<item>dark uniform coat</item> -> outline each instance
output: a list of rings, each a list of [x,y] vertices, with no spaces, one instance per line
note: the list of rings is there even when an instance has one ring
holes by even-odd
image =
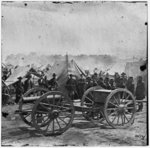
[[[18,81],[12,85],[15,87],[16,91],[16,98],[15,102],[18,103],[24,91],[23,87],[23,83],[20,81]]]
[[[58,88],[58,84],[56,78],[52,78],[52,79],[48,81],[48,86],[50,90],[56,90]]]
[[[144,82],[139,82],[141,83],[137,83],[135,94],[137,100],[143,100],[145,97],[145,87]]]

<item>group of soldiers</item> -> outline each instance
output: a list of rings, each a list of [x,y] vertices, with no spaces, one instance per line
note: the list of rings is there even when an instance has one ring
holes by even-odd
[[[27,74],[26,79],[23,84],[22,79],[24,78],[20,77],[16,78],[19,80],[14,83],[13,84],[14,87],[16,92],[16,96],[15,103],[18,103],[22,95],[22,94],[26,93],[29,89],[33,88],[33,83],[31,79],[31,75],[28,75]]]
[[[117,88],[125,88],[131,92],[136,98],[136,100],[143,100],[145,97],[145,85],[142,79],[142,76],[139,76],[137,82],[137,84],[134,84],[134,80],[133,77],[127,77],[125,73],[123,72],[120,76],[117,72],[111,79],[108,73],[104,76],[102,77],[100,74],[99,77],[97,73],[95,73],[91,76],[86,76],[82,74],[81,73],[80,79],[73,79],[73,75],[71,73],[69,77],[69,78],[66,83],[66,87],[68,91],[69,96],[74,99],[75,96],[79,97],[77,98],[82,98],[83,95],[86,90],[91,87],[96,86],[100,86],[105,89],[112,90],[116,89]],[[141,101],[139,104],[139,107],[137,111],[142,111],[143,107],[143,103]]]
[[[94,73],[93,75],[89,76],[90,75],[87,76],[83,74],[80,75],[80,78],[76,77],[75,75],[71,74],[68,76],[68,80],[66,81],[65,88],[66,88],[68,92],[68,96],[73,100],[77,98],[82,98],[83,95],[85,91],[91,87],[96,86],[100,86],[105,89],[112,90],[116,89],[117,88],[125,88],[129,90],[135,96],[137,100],[143,100],[145,97],[145,86],[141,76],[138,77],[138,80],[136,85],[135,86],[133,77],[127,77],[125,73],[124,72],[120,75],[117,73],[111,78],[108,73],[105,75],[101,76],[100,74]],[[33,87],[33,83],[31,80],[31,75],[29,75],[25,78],[27,78],[24,83],[23,85],[22,81],[22,77],[19,77],[17,82],[13,84],[16,89],[16,98],[15,102],[18,103],[20,99],[22,94],[23,94]],[[51,80],[47,80],[46,75],[45,77],[44,72],[40,78],[39,77],[38,84],[41,87],[49,88],[47,89],[52,90],[57,90],[59,86],[57,81],[57,77],[55,73],[53,73],[53,76]],[[141,103],[140,102],[138,111],[142,111],[143,107],[143,103]]]

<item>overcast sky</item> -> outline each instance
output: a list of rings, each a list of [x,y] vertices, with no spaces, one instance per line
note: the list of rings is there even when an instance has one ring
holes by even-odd
[[[11,53],[15,54],[19,53],[23,53],[27,54],[31,52],[46,54],[64,54],[67,52],[70,54],[106,54],[117,55],[121,57],[138,56],[146,56],[146,44],[147,40],[145,23],[147,20],[147,7],[144,2],[142,3],[135,3],[113,2],[82,2],[71,4],[66,3],[64,4],[55,4],[51,2],[25,2],[8,2],[10,3],[4,2],[2,4],[2,57],[4,57]]]

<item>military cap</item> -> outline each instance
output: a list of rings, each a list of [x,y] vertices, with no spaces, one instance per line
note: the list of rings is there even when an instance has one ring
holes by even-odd
[[[53,76],[56,76],[55,72],[54,74],[53,72]]]
[[[19,79],[19,80],[23,78],[21,76],[16,78]]]

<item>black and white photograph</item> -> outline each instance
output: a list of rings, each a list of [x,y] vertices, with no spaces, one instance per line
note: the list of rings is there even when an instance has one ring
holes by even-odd
[[[37,146],[41,147],[56,146],[74,146],[78,147],[85,146],[95,147],[106,146],[145,146],[149,145],[148,138],[148,62],[148,1],[2,1],[1,4],[1,146],[25,147]]]

